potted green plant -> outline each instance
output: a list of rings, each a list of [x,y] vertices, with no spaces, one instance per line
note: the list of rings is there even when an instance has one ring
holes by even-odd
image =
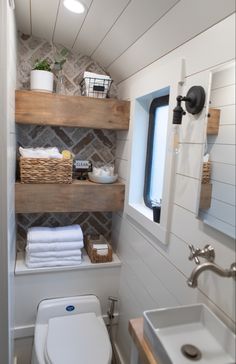
[[[53,90],[53,75],[49,61],[46,59],[39,61],[38,59],[35,63],[33,69],[32,69],[30,78],[31,90],[36,91],[48,92],[52,92]]]

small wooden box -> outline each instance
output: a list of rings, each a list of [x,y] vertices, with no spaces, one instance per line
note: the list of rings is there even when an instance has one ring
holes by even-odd
[[[111,262],[112,260],[112,248],[110,244],[107,241],[104,236],[101,235],[97,236],[87,235],[85,238],[85,248],[92,263],[98,263]],[[95,248],[96,244],[106,244],[108,248],[108,251],[106,255],[102,255],[98,253],[100,252]]]

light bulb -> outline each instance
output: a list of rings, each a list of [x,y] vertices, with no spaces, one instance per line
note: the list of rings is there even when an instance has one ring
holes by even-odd
[[[174,124],[173,127],[173,152],[176,154],[178,154],[180,150],[180,125],[178,124]]]
[[[66,8],[70,11],[77,14],[82,14],[85,10],[85,6],[80,1],[76,0],[64,0],[63,3],[63,4],[65,7]]]

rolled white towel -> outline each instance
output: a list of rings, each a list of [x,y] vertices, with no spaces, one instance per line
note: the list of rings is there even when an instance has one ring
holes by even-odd
[[[30,243],[48,243],[73,242],[83,241],[83,233],[80,227],[80,225],[71,225],[69,226],[57,227],[53,228],[47,227],[32,227],[28,229],[27,236],[27,242]]]
[[[93,244],[93,248],[97,250],[97,254],[103,256],[107,255],[108,253],[108,245],[106,244]]]
[[[27,243],[26,250],[26,251],[31,253],[42,252],[55,251],[55,252],[71,250],[75,250],[83,248],[84,244],[83,241],[79,241],[77,242],[67,242],[43,243]]]
[[[71,257],[81,257],[82,254],[80,249],[76,250],[72,250],[54,251],[36,252],[27,252],[28,256],[36,258],[41,258],[39,259],[46,258],[54,258],[52,259]]]
[[[68,257],[61,257],[60,259],[48,257],[41,258],[35,257],[29,256],[31,255],[26,254],[26,261],[32,263],[36,263],[53,262],[57,262],[57,260],[68,262],[69,261],[80,262],[81,260],[81,256],[75,257],[72,256]]]
[[[111,80],[110,76],[106,75],[103,75],[99,74],[86,71],[84,73],[84,78],[95,78],[100,80],[101,78],[101,80],[105,79],[107,80]]]
[[[19,151],[22,157],[25,158],[51,158],[62,159],[63,157],[63,156],[56,147],[50,148],[25,148],[19,147]]]
[[[26,260],[25,261],[26,266],[29,268],[39,268],[48,267],[65,266],[76,266],[81,264],[82,263],[82,259],[79,261],[62,261],[60,260],[48,262],[34,263],[30,262]]]

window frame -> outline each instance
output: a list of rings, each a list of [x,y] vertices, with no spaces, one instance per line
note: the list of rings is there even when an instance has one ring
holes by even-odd
[[[152,209],[151,201],[150,197],[151,177],[152,166],[153,158],[154,134],[155,128],[155,118],[156,110],[160,107],[169,105],[169,100],[170,98],[168,93],[167,95],[155,97],[152,101],[149,110],[149,123],[148,130],[147,147],[146,154],[145,175],[144,184],[143,197],[145,205],[151,209]]]
[[[132,227],[141,233],[147,241],[154,245],[165,244],[166,246],[169,242],[171,219],[173,212],[173,196],[175,176],[175,167],[176,157],[174,153],[166,153],[162,201],[161,218],[159,223],[153,222],[153,211],[145,205],[143,197],[147,143],[149,114],[149,110],[152,100],[157,97],[169,94],[169,107],[167,133],[167,143],[172,142],[173,132],[172,121],[173,115],[171,111],[176,105],[176,98],[181,92],[181,86],[184,82],[184,62],[182,58],[177,58],[175,60],[161,64],[151,66],[150,74],[145,72],[133,78],[131,87],[125,83],[120,87],[120,94],[123,99],[130,100],[130,127],[127,136],[127,164],[122,160],[117,162],[121,176],[126,182],[125,202],[123,214]]]

